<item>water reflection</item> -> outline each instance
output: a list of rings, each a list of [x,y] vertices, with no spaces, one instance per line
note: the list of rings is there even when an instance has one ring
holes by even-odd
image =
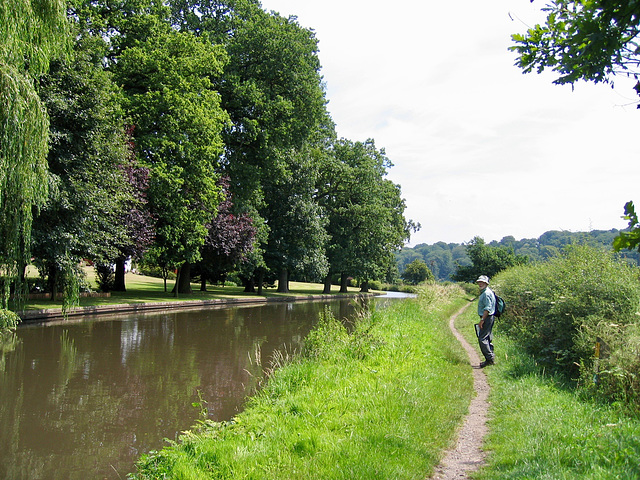
[[[193,425],[200,411],[193,404],[203,398],[210,418],[217,421],[230,419],[238,412],[247,396],[254,392],[262,377],[262,365],[267,367],[274,349],[297,350],[326,303],[302,303],[149,314],[43,326],[22,326],[16,333],[0,337],[0,479],[124,479],[141,453],[164,446],[163,438],[175,439],[179,432]],[[329,304],[335,315],[343,319],[353,314],[354,306],[350,301],[336,301]]]

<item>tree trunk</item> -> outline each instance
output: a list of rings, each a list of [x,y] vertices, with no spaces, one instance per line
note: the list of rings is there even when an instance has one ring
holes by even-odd
[[[48,281],[51,294],[50,300],[55,301],[57,294],[57,269],[54,264],[50,264],[49,269]]]
[[[206,292],[207,290],[207,279],[205,274],[204,273],[204,269],[202,268],[200,269],[201,273],[201,280],[200,291],[202,292]]]
[[[167,278],[168,280],[169,271],[167,267],[161,267],[162,271],[162,275],[164,286],[164,293],[168,292],[167,291]]]
[[[289,293],[289,288],[288,271],[286,268],[282,268],[279,273],[278,284],[277,292],[282,293]]]
[[[175,280],[174,286],[171,292],[177,299],[178,295],[178,286],[180,275],[180,268],[178,268],[177,273],[176,282]]]
[[[364,293],[368,293],[369,291],[369,289],[368,280],[366,280],[361,283],[361,287],[360,292]]]
[[[326,276],[324,280],[324,285],[323,294],[330,294],[331,292],[332,279],[332,275],[330,271]]]
[[[261,268],[258,274],[258,288],[257,295],[261,296],[263,294],[264,280],[264,272]]]
[[[115,270],[114,283],[112,291],[124,292],[126,291],[125,278],[125,263],[126,259],[124,257],[120,257],[115,260]]]
[[[340,284],[340,288],[339,292],[342,293],[347,293],[348,291],[347,285],[348,279],[348,277],[346,273],[342,273],[341,275]]]
[[[185,261],[179,269],[178,273],[178,277],[176,281],[177,294],[192,294],[191,285],[191,265],[189,261]]]
[[[20,260],[18,267],[20,283],[24,285],[27,281],[26,276],[27,263],[23,260]]]
[[[243,292],[246,293],[255,293],[255,278],[256,277],[252,276],[248,278],[244,277],[240,277],[244,285],[244,289]]]

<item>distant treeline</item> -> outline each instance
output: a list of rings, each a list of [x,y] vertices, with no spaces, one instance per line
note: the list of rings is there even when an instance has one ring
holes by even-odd
[[[486,245],[493,247],[503,247],[512,249],[516,255],[526,255],[532,262],[543,261],[554,256],[567,245],[576,244],[601,245],[611,250],[613,241],[620,231],[616,229],[610,230],[596,230],[588,232],[549,231],[537,238],[516,240],[513,236],[508,236],[499,241],[492,241]],[[397,255],[397,263],[399,271],[403,272],[406,265],[417,259],[423,260],[432,271],[437,280],[450,280],[458,265],[466,266],[472,264],[466,253],[465,244],[438,242],[432,245],[420,244],[412,248],[403,248]],[[621,251],[620,255],[636,265],[640,264],[640,255],[635,251]]]

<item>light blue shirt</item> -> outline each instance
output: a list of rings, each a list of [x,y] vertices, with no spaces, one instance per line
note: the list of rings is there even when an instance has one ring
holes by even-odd
[[[481,291],[478,301],[478,315],[482,317],[484,310],[488,311],[490,315],[495,315],[495,295],[489,287],[487,287]]]

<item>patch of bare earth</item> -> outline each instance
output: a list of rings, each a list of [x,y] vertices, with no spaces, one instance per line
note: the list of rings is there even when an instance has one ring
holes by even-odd
[[[483,440],[488,430],[486,425],[487,419],[489,386],[485,372],[479,368],[480,358],[476,351],[462,336],[456,329],[454,325],[455,319],[470,305],[467,305],[450,318],[449,324],[450,328],[467,353],[473,369],[473,378],[476,395],[471,401],[468,413],[458,435],[457,444],[450,450],[446,454],[440,465],[436,467],[432,480],[450,480],[467,479],[469,473],[477,470],[484,464],[486,455],[482,448]]]

